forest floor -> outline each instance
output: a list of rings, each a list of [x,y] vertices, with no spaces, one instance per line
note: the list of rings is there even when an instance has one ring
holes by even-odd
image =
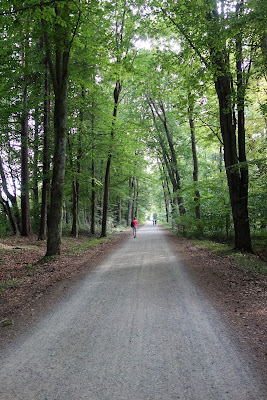
[[[28,238],[15,237],[0,239],[0,335],[2,339],[1,348],[5,347],[19,334],[30,327],[43,315],[55,306],[60,299],[80,280],[87,275],[89,270],[93,268],[130,237],[130,231],[124,231],[113,235],[107,239],[93,239],[83,236],[78,239],[67,237],[63,238],[61,258],[37,263],[44,256],[46,249],[46,243],[36,240],[35,236]],[[231,256],[219,255],[187,239],[166,231],[168,239],[187,269],[196,286],[206,294],[212,303],[219,311],[232,333],[238,346],[247,353],[262,374],[267,373],[267,276],[266,272],[267,263],[263,264],[263,271],[240,267]]]

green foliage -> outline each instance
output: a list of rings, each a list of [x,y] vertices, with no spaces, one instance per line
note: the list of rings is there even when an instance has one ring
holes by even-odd
[[[7,319],[1,322],[1,327],[6,327],[12,325],[14,325],[15,321],[14,323],[14,320],[11,320]]]
[[[195,243],[200,246],[206,248],[211,251],[218,255],[229,258],[236,263],[237,266],[241,268],[245,271],[249,271],[258,277],[258,273],[267,274],[267,264],[263,261],[256,255],[245,253],[241,253],[232,249],[234,248],[228,244],[209,241],[198,240],[194,240]]]
[[[102,243],[107,241],[111,239],[108,237],[105,238],[95,238],[88,240],[85,241],[77,246],[73,246],[70,251],[70,254],[77,254],[81,253],[87,249],[95,246]]]
[[[67,164],[64,191],[64,226],[69,232],[72,215],[72,182],[79,182],[79,223],[90,230],[92,191],[96,194],[96,226],[100,225],[106,160],[110,149],[113,155],[110,182],[108,225],[111,232],[115,225],[126,224],[130,197],[129,180],[134,177],[138,183],[138,220],[145,220],[156,212],[161,222],[166,218],[165,200],[162,183],[169,183],[170,193],[165,189],[173,221],[185,225],[186,235],[231,239],[233,232],[231,210],[223,160],[223,154],[218,105],[213,79],[218,73],[212,65],[211,42],[214,52],[226,47],[230,72],[236,82],[235,71],[236,39],[241,32],[247,43],[243,50],[246,60],[250,59],[249,51],[253,50],[251,67],[245,66],[245,78],[249,78],[245,101],[246,115],[247,163],[250,172],[249,187],[249,215],[252,235],[263,236],[267,221],[266,208],[266,153],[267,149],[266,132],[267,127],[266,104],[266,48],[264,44],[266,33],[264,14],[266,2],[244,1],[245,12],[237,14],[235,9],[226,2],[224,10],[220,10],[216,25],[212,17],[212,7],[220,3],[192,0],[162,2],[153,0],[148,1],[118,2],[94,1],[81,3],[65,1],[44,4],[42,9],[34,0],[26,2],[18,1],[13,7],[20,11],[11,15],[11,3],[3,0],[0,5],[2,30],[0,38],[1,51],[0,116],[0,148],[10,191],[14,194],[13,181],[19,198],[20,174],[20,124],[23,77],[27,78],[28,89],[30,172],[30,190],[34,182],[34,126],[38,126],[37,174],[39,199],[37,205],[31,192],[31,208],[35,231],[38,231],[43,176],[42,171],[45,55],[44,32],[48,36],[49,50],[54,58],[57,50],[70,49],[71,44],[69,92]],[[158,104],[162,100],[174,146],[181,183],[180,194],[184,200],[186,215],[177,217],[177,210],[171,210],[171,203],[174,197],[170,180],[158,169],[162,155],[159,139],[167,146],[163,123],[157,118],[157,130],[153,122],[148,95]],[[199,183],[194,183],[192,177],[193,168],[188,108],[192,104],[199,169]],[[115,125],[112,115],[114,102],[113,96],[114,84],[119,77],[122,83],[122,91]],[[9,233],[9,223],[1,208],[0,215],[0,237]],[[195,189],[200,191],[201,221],[195,218]],[[50,115],[50,155],[53,148],[53,123]],[[137,48],[137,40],[145,45],[148,37],[151,45],[149,50]],[[118,204],[121,204],[122,221],[117,222]],[[115,134],[111,149],[110,131],[113,125]],[[238,94],[234,90],[229,101],[235,102]],[[53,94],[50,88],[50,109],[53,110]],[[0,189],[3,194],[3,185],[0,180]],[[27,36],[30,44],[27,49]]]
[[[10,225],[7,219],[7,218],[1,210],[0,211],[0,237],[8,236],[9,235],[12,233],[11,230]]]

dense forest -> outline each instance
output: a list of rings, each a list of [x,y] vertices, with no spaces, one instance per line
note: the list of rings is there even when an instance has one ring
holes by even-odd
[[[252,252],[254,240],[266,238],[267,124],[267,0],[181,0],[177,1],[137,0],[2,0],[0,6],[1,36],[0,135],[0,236],[12,234],[26,236],[36,234],[39,240],[47,239],[47,256],[60,254],[62,229],[77,237],[82,230],[105,237],[114,226],[129,226],[134,215],[142,222],[157,214],[158,219],[184,228],[186,234],[232,241],[237,249]]]

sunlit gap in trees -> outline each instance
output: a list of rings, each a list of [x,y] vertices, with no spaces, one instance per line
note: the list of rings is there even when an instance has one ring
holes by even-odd
[[[156,40],[152,40],[148,38],[145,40],[141,39],[137,39],[134,43],[134,46],[139,50],[146,50],[159,49],[160,51],[169,50],[177,54],[180,52],[181,48],[180,44],[174,39],[168,40],[165,38],[159,38]]]
[[[149,174],[152,174],[154,171],[156,166],[157,169],[158,164],[157,160],[153,158],[150,156],[145,155],[144,157],[147,162],[146,172]]]

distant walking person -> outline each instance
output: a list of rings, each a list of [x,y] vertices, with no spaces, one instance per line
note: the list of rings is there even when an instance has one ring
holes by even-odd
[[[137,229],[137,220],[135,216],[132,222],[133,224],[133,237],[135,238],[136,237]]]

